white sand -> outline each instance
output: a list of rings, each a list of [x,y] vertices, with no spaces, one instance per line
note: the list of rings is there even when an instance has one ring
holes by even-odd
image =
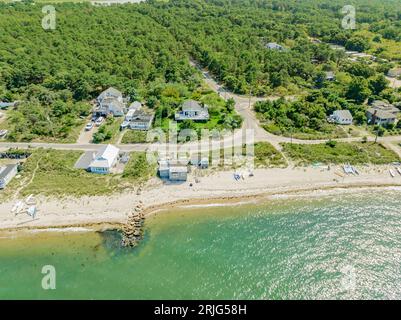
[[[143,201],[148,213],[164,206],[192,205],[198,203],[209,203],[230,200],[242,201],[244,197],[249,199],[287,193],[314,190],[324,190],[332,188],[374,187],[389,186],[401,186],[401,176],[391,177],[386,166],[358,167],[360,176],[347,176],[343,178],[334,173],[342,171],[340,167],[332,167],[330,171],[320,168],[255,169],[253,178],[244,172],[245,180],[235,181],[233,177],[233,170],[211,173],[207,176],[199,178],[201,182],[195,183],[191,175],[186,183],[165,185],[158,179],[154,178],[142,191],[139,195],[135,192],[129,192],[107,196],[57,199],[53,198],[37,198],[38,213],[35,220],[25,214],[20,214],[16,217],[10,211],[16,201],[0,203],[0,229],[28,228],[68,226],[82,226],[105,223],[123,223],[128,215],[139,201]],[[188,186],[192,181],[193,187]],[[324,194],[328,192],[320,192]]]

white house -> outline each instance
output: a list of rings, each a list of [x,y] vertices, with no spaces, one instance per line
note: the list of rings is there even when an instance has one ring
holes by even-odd
[[[201,106],[198,101],[192,100],[188,100],[184,102],[182,107],[182,111],[179,112],[175,114],[175,120],[178,121],[186,120],[201,121],[205,121],[209,120],[209,115],[208,108],[205,104],[205,106]]]
[[[18,172],[18,165],[16,164],[11,164],[4,167],[0,167],[0,189],[4,189],[9,182],[13,179]]]
[[[330,117],[331,120],[338,124],[345,125],[351,125],[353,122],[353,118],[349,110],[336,110]]]
[[[104,174],[110,173],[110,170],[114,167],[117,162],[120,150],[112,145],[105,145],[100,148],[98,152],[93,155],[93,158],[88,167],[88,170],[93,173],[97,173]]]

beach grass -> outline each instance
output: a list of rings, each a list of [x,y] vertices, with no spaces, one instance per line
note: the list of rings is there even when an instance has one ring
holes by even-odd
[[[399,156],[391,150],[387,149],[382,145],[378,143],[368,142],[369,143],[355,142],[351,143],[330,141],[322,144],[298,144],[282,143],[283,151],[289,159],[300,165],[305,164],[310,164],[316,162],[320,162],[326,164],[341,164],[348,163],[356,165],[357,164],[374,164],[376,165],[387,164],[400,161]]]
[[[224,149],[220,150],[220,167],[226,167],[228,166],[236,168],[237,167],[241,167],[244,163],[246,157],[248,156],[253,157],[254,165],[257,168],[264,168],[287,167],[287,163],[282,153],[275,148],[274,146],[267,142],[258,142],[253,145],[253,155],[247,155],[248,151],[246,145],[242,145],[242,153],[243,159],[235,160],[235,154],[237,151],[233,149]],[[233,162],[231,165],[230,161],[226,161],[222,161],[230,157],[230,152],[233,157]],[[209,161],[212,161],[212,154],[210,152]]]
[[[122,174],[116,174],[100,175],[87,172],[84,170],[74,168],[74,164],[83,153],[80,151],[72,151],[48,149],[37,149],[32,151],[32,155],[23,164],[19,179],[14,179],[7,188],[7,195],[17,192],[24,196],[31,194],[38,194],[48,196],[90,196],[110,194],[124,190],[137,187],[148,180],[155,172],[154,168],[146,161],[145,153],[134,152],[130,154],[130,159]]]

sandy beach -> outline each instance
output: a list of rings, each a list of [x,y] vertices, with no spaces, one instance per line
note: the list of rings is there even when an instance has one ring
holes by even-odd
[[[397,174],[394,178],[389,175],[389,166],[383,166],[357,167],[360,175],[340,177],[341,167],[331,167],[329,171],[326,167],[300,167],[281,169],[255,169],[251,178],[247,172],[243,173],[244,178],[237,181],[233,178],[233,171],[209,172],[206,176],[198,177],[198,183],[191,174],[187,182],[179,184],[164,184],[161,180],[154,178],[139,192],[133,191],[105,196],[74,198],[69,197],[61,198],[52,198],[36,197],[38,213],[34,220],[26,214],[22,213],[16,216],[10,212],[16,200],[0,203],[0,229],[35,229],[55,227],[80,227],[89,226],[93,229],[102,229],[125,222],[128,215],[139,201],[143,202],[147,214],[176,206],[203,205],[214,203],[232,203],[244,201],[249,202],[287,194],[298,196],[303,193],[309,193],[324,195],[329,192],[349,192],[354,189],[363,187],[378,188],[397,186],[401,186],[401,175]]]

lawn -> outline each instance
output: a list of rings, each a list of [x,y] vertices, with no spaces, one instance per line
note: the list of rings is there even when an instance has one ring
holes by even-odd
[[[145,131],[132,130],[127,130],[124,134],[121,143],[126,144],[146,143],[147,141],[147,132]]]
[[[113,144],[117,143],[120,133],[120,126],[124,119],[122,118],[117,118],[111,117],[106,119],[104,123],[100,126],[98,131],[93,135],[93,142],[96,143],[108,143]]]
[[[331,142],[333,143],[317,144],[294,144],[286,143],[282,144],[284,152],[288,158],[298,164],[308,164],[316,162],[319,162],[327,164],[342,164],[346,163],[355,164],[386,164],[401,161],[397,154],[378,143],[368,142],[369,143],[355,142],[351,143],[341,142]]]
[[[267,124],[262,124],[262,127],[268,132],[277,135],[281,135],[287,137],[291,137],[291,135],[294,139],[309,140],[319,140],[340,138],[344,138],[348,137],[347,130],[339,126],[331,124],[327,124],[325,127],[325,131],[319,131],[313,130],[309,128],[296,128],[292,131],[286,130],[280,127],[273,123]]]
[[[147,164],[145,153],[131,153],[129,161],[122,174],[117,174],[101,175],[89,173],[84,170],[74,168],[75,163],[81,155],[82,151],[70,151],[47,149],[35,149],[22,167],[21,177],[12,181],[7,188],[5,195],[9,195],[21,188],[19,193],[25,196],[31,194],[39,194],[49,196],[75,196],[77,197],[86,195],[90,196],[110,194],[138,186],[148,180],[155,172],[154,166]]]

